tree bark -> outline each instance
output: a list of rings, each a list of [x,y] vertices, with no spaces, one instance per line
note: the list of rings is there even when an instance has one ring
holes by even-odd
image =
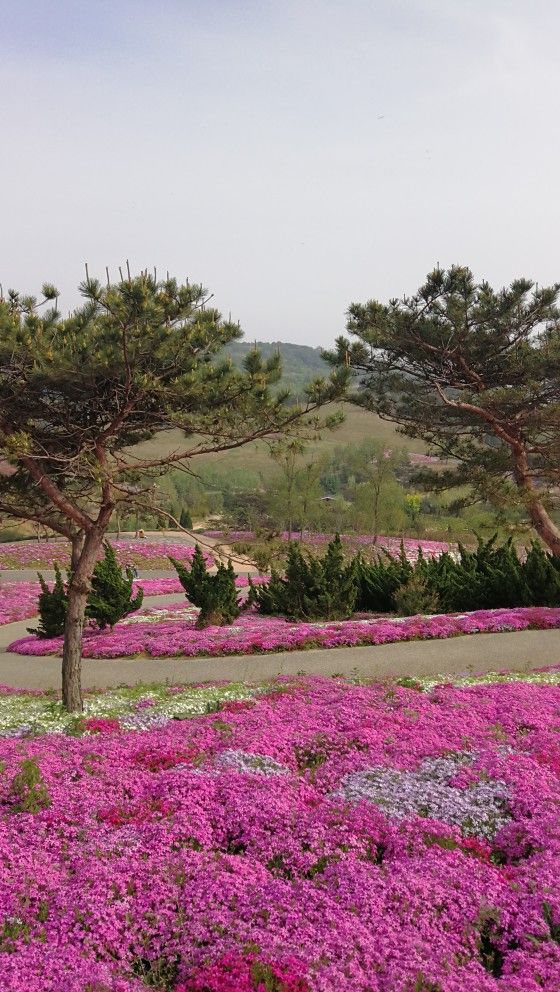
[[[529,464],[526,452],[522,449],[514,453],[515,463],[515,481],[524,495],[528,513],[534,528],[539,536],[548,547],[554,555],[560,556],[560,530],[550,516],[538,495],[538,490],[535,486],[534,481],[529,472]]]
[[[85,536],[83,532],[80,532],[72,538],[71,545],[71,572],[75,573],[78,567],[84,544]]]
[[[542,504],[538,499],[533,499],[529,506],[529,514],[534,527],[538,534],[550,549],[554,555],[560,556],[560,530],[555,524]]]
[[[65,626],[62,665],[62,695],[64,708],[71,713],[80,713],[83,709],[83,703],[81,685],[81,666],[83,631],[87,601],[91,579],[103,538],[102,532],[93,531],[87,535],[79,552],[76,544],[76,566],[72,571],[68,592],[68,607]],[[74,545],[72,549],[74,562]]]

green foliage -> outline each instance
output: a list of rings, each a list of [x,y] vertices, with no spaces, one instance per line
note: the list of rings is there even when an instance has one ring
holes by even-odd
[[[278,354],[266,359],[255,349],[247,353],[238,369],[223,350],[243,336],[238,321],[223,320],[203,286],[144,271],[135,277],[128,268],[116,283],[87,276],[79,288],[83,304],[68,315],[51,286],[45,285],[43,301],[11,290],[0,296],[0,400],[4,429],[0,437],[0,455],[14,470],[0,476],[0,492],[3,520],[28,521],[57,532],[75,544],[74,566],[80,581],[70,586],[69,595],[79,620],[84,618],[85,604],[82,590],[88,583],[115,511],[158,510],[158,482],[169,465],[184,465],[192,458],[237,448],[254,441],[301,433],[312,436],[331,418],[318,415],[321,407],[342,398],[348,378],[346,369],[306,384],[298,404],[280,384],[282,369]],[[81,623],[67,629],[62,699],[70,710],[80,712],[82,703],[79,682]],[[161,434],[175,429],[180,443],[173,450],[161,443]],[[151,442],[153,453],[143,457],[138,448]]]
[[[420,591],[415,612],[429,612],[430,596],[437,611],[456,612],[526,606],[560,606],[560,558],[547,552],[537,543],[533,543],[524,559],[519,557],[511,539],[496,548],[494,537],[485,542],[479,539],[477,549],[472,551],[460,546],[458,557],[446,552],[438,558],[426,559],[420,554],[415,566],[408,563],[402,551],[400,559],[392,559],[386,555],[370,565],[359,557],[355,564],[358,583],[358,609],[376,612],[401,611],[409,593]]]
[[[188,508],[184,507],[181,510],[179,522],[180,522],[180,526],[186,529],[191,530],[193,526],[192,516]]]
[[[104,558],[95,565],[86,611],[86,616],[90,619],[94,620],[102,630],[107,626],[113,627],[117,622],[140,608],[143,600],[143,590],[139,589],[135,597],[133,593],[134,572],[131,568],[122,569],[118,562],[114,551],[109,543],[105,541],[104,550]]]
[[[19,771],[15,776],[11,784],[10,794],[14,801],[10,812],[15,813],[25,812],[30,813],[36,813],[51,806],[51,800],[36,758],[22,760]]]
[[[395,611],[401,616],[411,616],[433,614],[437,612],[440,606],[439,599],[436,593],[430,590],[424,576],[417,572],[409,578],[407,582],[399,587],[394,596]]]
[[[54,565],[55,575],[55,581],[51,590],[42,575],[38,573],[41,590],[38,601],[38,610],[40,621],[38,628],[34,629],[28,628],[30,633],[34,633],[40,638],[49,638],[61,636],[64,632],[67,610],[67,589],[63,579],[59,565],[55,561]]]
[[[298,344],[279,342],[257,342],[257,347],[265,359],[279,355],[282,362],[282,376],[281,385],[290,389],[294,395],[301,395],[310,380],[328,374],[328,366],[321,356],[320,349]],[[249,352],[254,349],[255,345],[249,342],[232,342],[225,350],[232,358],[235,366],[240,367]]]
[[[342,544],[338,535],[328,546],[325,556],[321,559],[303,551],[297,541],[289,544],[285,575],[281,576],[276,570],[272,571],[271,580],[267,586],[251,587],[249,601],[256,604],[262,613],[283,615],[291,619],[344,619],[352,615],[356,602],[357,586],[354,565],[345,565]]]
[[[137,594],[133,597],[132,592],[134,575],[132,569],[128,568],[123,572],[109,543],[104,544],[104,559],[96,563],[93,574],[91,588],[87,602],[86,617],[95,621],[101,629],[107,626],[113,627],[118,621],[140,608],[143,600],[143,590],[139,589]],[[29,629],[29,633],[36,633],[41,639],[61,636],[64,632],[68,601],[67,583],[64,582],[59,565],[54,562],[55,582],[51,590],[39,572],[41,588],[38,604],[40,623],[38,629]]]
[[[526,279],[516,279],[509,287],[496,291],[486,282],[476,283],[471,270],[460,265],[447,270],[435,269],[416,293],[384,304],[375,300],[349,306],[347,328],[353,339],[339,338],[334,351],[323,355],[329,363],[355,371],[357,387],[351,401],[399,425],[405,435],[422,439],[448,459],[444,471],[438,472],[437,485],[442,489],[467,485],[477,497],[501,508],[519,507],[548,547],[560,556],[560,532],[549,512],[557,504],[560,479],[560,435],[557,427],[560,405],[560,312],[557,305],[560,286],[541,287]],[[427,485],[434,486],[434,474],[429,472]]]
[[[201,609],[196,625],[200,629],[213,625],[226,625],[234,621],[239,615],[241,610],[237,597],[235,582],[235,573],[230,560],[226,566],[219,562],[215,575],[208,572],[204,556],[199,545],[196,545],[190,569],[174,558],[170,558],[189,601]]]
[[[538,542],[533,542],[523,565],[523,576],[531,595],[531,605],[540,606],[560,606],[560,557],[548,554]]]
[[[361,555],[357,556],[354,564],[357,583],[357,596],[356,607],[358,611],[387,612],[393,611],[395,604],[395,595],[400,587],[406,584],[412,576],[414,570],[406,557],[403,546],[399,558],[391,556],[384,551],[377,560],[371,563],[366,562]]]

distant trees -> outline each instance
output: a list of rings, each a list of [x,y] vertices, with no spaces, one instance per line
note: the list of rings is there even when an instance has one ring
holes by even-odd
[[[61,316],[56,288],[45,283],[42,301],[11,291],[0,302],[0,456],[16,470],[0,477],[0,516],[35,522],[68,538],[72,548],[71,578],[69,582],[62,669],[63,702],[69,711],[82,710],[80,675],[83,625],[94,566],[113,515],[120,509],[154,511],[154,481],[172,466],[188,465],[191,459],[206,453],[229,450],[258,439],[317,429],[319,407],[341,396],[346,378],[344,371],[307,387],[302,403],[294,406],[286,390],[275,389],[282,373],[277,356],[264,361],[256,350],[248,353],[240,370],[219,356],[226,345],[242,336],[238,325],[221,319],[204,287],[168,278],[160,280],[146,271],[136,278],[128,274],[105,286],[88,276],[80,288],[84,304],[66,318]],[[151,455],[141,456],[136,446],[170,429],[178,429],[180,439],[175,450],[154,448]]]
[[[485,282],[477,283],[469,269],[457,265],[447,271],[435,269],[415,295],[384,304],[374,300],[349,306],[347,327],[354,340],[340,337],[334,350],[324,355],[331,364],[354,372],[353,402],[399,424],[404,434],[422,439],[453,461],[446,471],[431,476],[432,486],[449,487],[468,484],[477,496],[502,506],[522,505],[538,535],[556,555],[560,555],[560,530],[552,517],[560,484],[560,315],[557,305],[559,285],[541,288],[526,279],[517,279],[509,288],[495,291]]]
[[[305,443],[299,438],[294,439],[283,439],[271,445],[271,456],[279,470],[278,474],[269,481],[270,493],[268,503],[268,511],[271,518],[276,521],[280,530],[286,530],[290,539],[299,531],[300,535],[312,521],[317,521],[317,505],[324,496],[319,482],[322,468],[322,459],[308,452]]]
[[[361,473],[363,480],[357,484],[355,489],[354,512],[355,523],[359,529],[372,533],[374,544],[383,533],[393,533],[402,530],[406,520],[406,500],[404,488],[397,480],[397,471],[407,462],[403,453],[388,451],[380,444],[376,444],[372,457],[367,459]]]

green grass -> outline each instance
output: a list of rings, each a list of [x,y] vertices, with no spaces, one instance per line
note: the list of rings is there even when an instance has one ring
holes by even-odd
[[[332,450],[340,445],[357,444],[367,437],[372,437],[390,447],[403,447],[413,451],[425,452],[426,448],[422,441],[405,438],[397,432],[395,425],[381,420],[377,415],[348,404],[342,404],[346,421],[335,431],[324,431],[320,440],[310,443],[308,451],[318,455]],[[247,473],[267,475],[271,473],[273,465],[264,442],[249,444],[231,451],[197,457],[193,464],[193,468],[204,465],[211,465],[215,469],[226,472],[240,470]],[[185,442],[180,431],[174,430],[163,434],[138,446],[134,452],[143,457],[154,457],[170,451],[180,451]],[[332,410],[340,410],[340,405],[336,405]]]

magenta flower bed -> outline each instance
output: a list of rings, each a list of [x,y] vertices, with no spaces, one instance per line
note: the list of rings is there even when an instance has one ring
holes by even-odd
[[[0,544],[0,569],[39,567],[52,567],[54,562],[66,566],[69,562],[70,552],[69,545],[63,541],[24,541]],[[190,562],[194,551],[193,547],[181,543],[155,542],[144,540],[111,540],[111,544],[116,553],[117,558],[122,565],[137,565],[141,567],[169,567],[168,557],[171,556],[182,562]],[[211,556],[202,549],[208,564],[213,564]]]
[[[425,557],[434,557],[450,550],[452,546],[445,542],[418,539],[414,538],[405,538],[402,542],[406,554],[409,560],[416,560],[420,547]],[[226,532],[215,530],[205,531],[205,537],[232,542],[251,541],[256,539],[256,533],[248,530]],[[302,536],[299,532],[292,532],[292,540],[302,540],[306,545],[323,546],[333,539],[334,535],[309,531],[304,531]],[[364,547],[372,547],[374,543],[374,535],[342,534],[341,538],[343,542],[355,548]],[[376,546],[385,550],[394,555],[399,555],[401,548],[401,538],[382,536],[378,536]],[[286,531],[279,535],[280,539],[286,541],[290,539],[290,534]]]
[[[4,581],[0,586],[0,626],[30,618],[37,614],[37,602],[40,590],[39,582],[20,582],[8,583]]]
[[[278,617],[265,617],[253,612],[242,614],[233,626],[213,627],[200,631],[195,628],[196,611],[191,607],[186,611],[168,609],[165,617],[157,616],[143,621],[137,613],[133,623],[124,620],[111,631],[87,630],[84,636],[83,657],[108,658],[141,655],[156,657],[208,655],[212,656],[286,651],[314,647],[330,648],[379,644],[417,639],[446,638],[461,634],[555,628],[560,627],[560,608],[542,607],[480,611],[458,616],[453,615],[421,616],[402,619],[378,619],[315,623],[291,622]],[[62,638],[40,640],[33,635],[12,642],[8,650],[27,655],[47,655],[62,653]]]
[[[510,683],[462,688],[442,685],[429,694],[397,687],[348,685],[340,680],[280,680],[273,691],[256,702],[229,703],[218,713],[131,734],[95,720],[87,738],[0,739],[0,758],[6,766],[0,781],[0,981],[2,992],[220,992],[553,992],[560,989],[560,778],[560,687]],[[36,813],[20,812],[21,797],[11,784],[26,758],[34,758],[45,782]]]

